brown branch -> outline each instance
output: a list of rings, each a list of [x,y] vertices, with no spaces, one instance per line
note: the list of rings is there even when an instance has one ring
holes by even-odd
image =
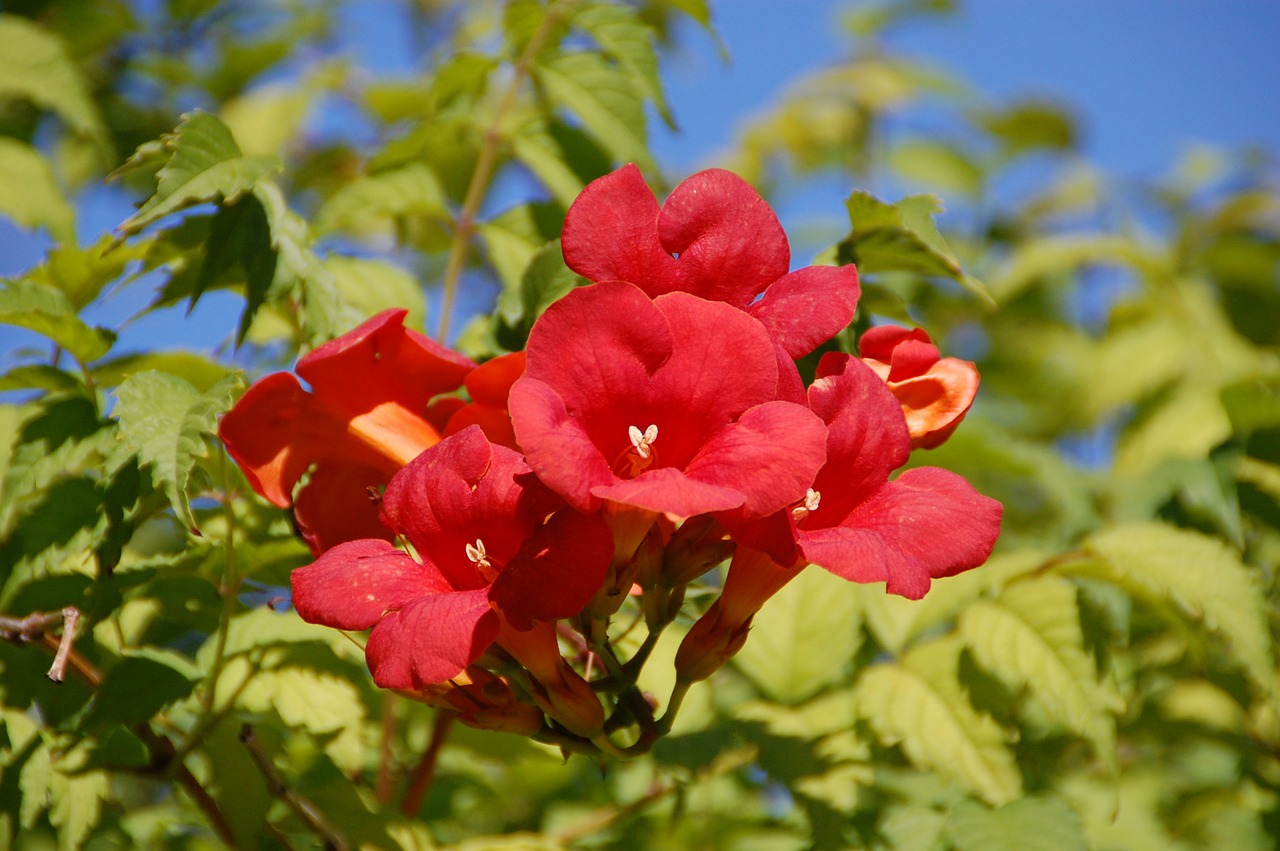
[[[455,718],[455,713],[439,709],[436,714],[428,746],[412,773],[401,809],[406,816],[415,817],[433,780],[440,752]]]
[[[262,747],[249,723],[242,727],[239,737],[267,784],[270,794],[282,801],[323,843],[323,847],[335,851],[349,851],[350,847],[344,837],[330,826],[313,803],[289,789],[282,776]]]
[[[58,612],[32,613],[23,618],[16,618],[0,615],[0,638],[23,644],[40,639],[55,651],[54,661],[46,675],[50,680],[60,683],[64,681],[65,673],[76,635],[76,628],[81,615],[75,606],[68,606]],[[61,639],[55,639],[46,632],[61,623],[63,627]],[[97,685],[101,678],[97,676],[90,684]]]

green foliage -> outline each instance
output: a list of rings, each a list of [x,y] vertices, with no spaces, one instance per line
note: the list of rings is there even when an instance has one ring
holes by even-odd
[[[955,8],[933,0],[855,6],[847,58],[787,88],[713,164],[735,168],[774,199],[810,178],[858,187],[906,184],[912,194],[892,204],[858,188],[830,218],[837,240],[821,260],[858,263],[864,290],[858,318],[831,346],[855,352],[858,331],[885,317],[926,327],[947,353],[975,360],[983,377],[978,403],[952,440],[910,462],[951,468],[1006,504],[1000,547],[987,566],[939,582],[916,603],[809,568],[764,606],[735,662],[689,693],[671,734],[640,760],[602,766],[525,738],[453,728],[421,806],[404,806],[436,731],[436,710],[373,688],[357,636],[307,625],[283,604],[290,570],[312,560],[284,514],[255,497],[215,439],[218,419],[251,373],[277,368],[386,307],[407,307],[413,328],[428,321],[478,359],[521,348],[541,311],[582,280],[564,265],[558,240],[566,209],[587,182],[628,160],[665,174],[650,145],[650,116],[677,125],[663,87],[685,18],[715,36],[710,5],[700,0],[507,0],[405,4],[409,28],[425,35],[414,76],[383,79],[326,54],[349,3],[264,4],[50,1],[0,15],[0,216],[50,246],[41,262],[0,282],[5,371],[0,377],[0,616],[0,752],[0,847],[236,847],[906,849],[1270,849],[1280,823],[1280,712],[1276,712],[1280,545],[1280,299],[1274,161],[1198,155],[1167,181],[1136,186],[1081,163],[1077,117],[1047,99],[989,103],[956,79],[895,54],[883,33]],[[216,352],[137,343],[134,323],[205,321],[180,315],[224,296],[240,307]],[[77,245],[78,187],[114,168],[112,190],[139,207],[113,231]],[[666,699],[683,618],[652,649],[640,687]],[[67,606],[81,614],[63,684],[47,679]],[[1033,154],[1032,191],[1015,202],[996,191]],[[341,101],[352,113],[350,134],[315,120]],[[146,306],[127,323],[107,318],[120,293]],[[497,295],[464,324],[448,307]],[[716,584],[691,585],[689,606],[709,604]],[[38,632],[12,625],[34,613],[51,618]]]

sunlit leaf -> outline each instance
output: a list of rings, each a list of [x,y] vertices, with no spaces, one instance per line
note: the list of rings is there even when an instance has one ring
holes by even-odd
[[[105,155],[108,149],[106,133],[99,110],[78,70],[60,40],[54,35],[33,21],[14,15],[0,15],[0,99],[24,98],[42,108],[52,110],[75,132],[95,139],[100,144]]]
[[[919,767],[932,768],[978,794],[995,806],[1013,801],[1021,792],[1020,771],[1005,743],[1005,733],[989,716],[981,715],[971,705],[958,679],[958,661],[961,645],[956,639],[943,638],[914,647],[898,661],[871,665],[855,685],[858,713],[867,720],[885,745],[900,744],[909,759]]]
[[[52,340],[82,363],[86,364],[106,355],[115,340],[115,334],[107,329],[91,327],[76,316],[73,306],[64,294],[58,290],[27,280],[0,281],[0,323],[26,328]]]
[[[576,116],[586,130],[599,141],[617,162],[635,162],[648,171],[654,166],[648,147],[645,115],[641,96],[628,76],[598,54],[589,52],[568,52],[547,57],[536,66],[535,76],[546,90],[552,103]]]
[[[1231,655],[1264,693],[1273,689],[1273,652],[1255,572],[1240,561],[1239,555],[1219,541],[1197,533],[1155,523],[1119,526],[1089,537],[1086,548],[1101,559],[1095,564],[1067,565],[1067,569],[1076,570],[1120,584],[1137,595],[1155,602],[1171,601],[1186,613],[1203,621],[1204,625],[1228,640]]]
[[[228,376],[203,393],[180,377],[157,371],[144,371],[130,376],[117,389],[115,415],[119,419],[121,439],[137,454],[141,465],[152,468],[152,475],[161,483],[180,522],[194,533],[198,533],[191,509],[188,483],[198,459],[207,454],[206,438],[216,432],[217,418],[230,407],[232,394],[239,382],[238,376]]]
[[[573,15],[573,24],[588,32],[608,56],[619,64],[646,99],[654,104],[662,118],[669,126],[674,127],[674,118],[666,102],[651,33],[631,7],[602,3],[591,3]]]
[[[161,140],[169,158],[157,173],[157,190],[134,214],[116,229],[123,234],[134,233],[168,215],[191,205],[218,200],[232,201],[251,189],[258,180],[277,168],[280,162],[273,156],[245,157],[224,123],[208,113],[196,111],[186,114],[175,130]]]
[[[0,213],[26,228],[44,227],[59,243],[75,243],[75,212],[64,196],[49,163],[36,149],[15,140],[0,137]]]
[[[1085,851],[1090,847],[1078,816],[1059,798],[1026,797],[993,810],[970,800],[960,801],[948,815],[946,829],[957,851]]]

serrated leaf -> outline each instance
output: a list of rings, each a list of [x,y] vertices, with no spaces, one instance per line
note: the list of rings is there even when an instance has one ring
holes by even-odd
[[[1084,648],[1075,588],[1069,581],[1055,575],[1020,581],[1005,587],[996,601],[977,600],[959,618],[959,633],[979,664],[1013,689],[1027,688],[1053,720],[1090,740],[1101,759],[1115,771],[1115,721],[1109,714],[1122,708],[1116,695],[1110,693],[1098,682],[1093,662]]]
[[[944,638],[916,646],[898,661],[870,666],[855,685],[858,714],[867,720],[885,745],[900,744],[909,759],[920,768],[931,769],[973,791],[995,806],[1015,800],[1021,792],[1021,776],[1012,755],[1004,743],[1005,733],[989,716],[981,715],[971,705],[958,679],[958,660],[962,646],[957,639]]]
[[[993,810],[971,800],[964,800],[956,804],[948,815],[946,829],[957,851],[1085,851],[1089,846],[1080,819],[1061,799],[1027,797]]]
[[[77,68],[59,39],[39,25],[23,17],[0,14],[0,99],[24,98],[42,108],[56,112],[63,121],[76,132],[95,139],[105,155],[109,148],[106,131],[95,103]]]
[[[180,523],[198,535],[187,489],[188,481],[198,459],[207,455],[205,437],[216,433],[217,418],[230,407],[232,393],[241,381],[237,375],[228,376],[203,393],[181,378],[157,371],[145,371],[129,377],[116,391],[115,415],[119,421],[120,439],[138,455],[140,466],[151,468],[153,477],[161,482]]]
[[[1238,553],[1214,538],[1156,522],[1121,526],[1090,536],[1085,548],[1099,558],[1098,563],[1072,563],[1063,567],[1118,584],[1136,595],[1158,603],[1169,601],[1227,640],[1231,654],[1264,694],[1273,689],[1273,653],[1258,576],[1239,559]]]
[[[115,340],[115,334],[107,329],[92,327],[80,320],[66,296],[58,290],[27,280],[0,281],[0,323],[26,328],[52,340],[83,364],[96,360],[108,352]]]
[[[856,263],[862,273],[911,272],[927,276],[948,278],[955,281],[992,306],[996,303],[983,283],[964,272],[959,261],[946,244],[933,221],[933,216],[942,211],[941,201],[930,195],[910,196],[894,204],[888,204],[865,192],[855,191],[846,201],[852,231],[841,243],[841,259]]]
[[[16,140],[0,137],[0,214],[27,228],[45,227],[55,240],[63,244],[75,242],[75,212],[60,188],[49,163],[36,149]]]
[[[366,718],[365,705],[356,686],[348,678],[329,672],[291,665],[257,673],[237,696],[237,707],[255,712],[276,711],[286,725],[303,729],[316,736],[328,739],[324,750],[345,772],[359,772],[364,765],[363,728]]]
[[[797,703],[842,680],[847,674],[861,638],[860,619],[856,586],[823,570],[804,569],[765,604],[752,621],[752,635],[734,659],[735,667],[744,672],[768,697],[786,703]]]
[[[588,32],[605,53],[625,71],[634,85],[656,108],[659,114],[670,127],[675,128],[675,122],[665,98],[651,31],[641,20],[637,12],[630,7],[594,2],[572,15],[574,25]]]
[[[619,162],[636,162],[642,169],[653,170],[654,164],[648,149],[644,104],[639,92],[625,74],[598,54],[589,52],[568,52],[545,57],[535,68],[535,76],[555,106],[566,110],[578,118],[586,130]]]
[[[174,132],[163,139],[164,147],[172,154],[157,174],[157,190],[136,213],[116,228],[120,234],[135,233],[157,220],[192,205],[219,200],[232,201],[252,189],[256,182],[279,166],[279,160],[273,156],[244,157],[226,125],[212,115],[197,110],[186,114]]]

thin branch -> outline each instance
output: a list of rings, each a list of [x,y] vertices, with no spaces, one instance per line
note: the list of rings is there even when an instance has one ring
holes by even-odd
[[[475,220],[497,166],[499,148],[502,138],[499,128],[506,115],[514,105],[520,88],[563,13],[561,9],[570,2],[558,2],[548,7],[538,28],[514,65],[512,77],[496,108],[488,127],[456,222],[444,273],[440,320],[436,337],[439,342],[444,343],[449,329],[452,310],[466,256],[475,227]]]
[[[407,816],[414,817],[418,812],[434,778],[440,752],[456,717],[454,712],[439,709],[436,714],[429,741],[426,749],[411,775],[408,787],[400,810]]]
[[[36,612],[21,618],[16,618],[0,615],[0,638],[22,644],[41,639],[55,651],[54,661],[46,675],[50,680],[59,683],[64,681],[66,668],[71,659],[77,626],[81,613],[75,606],[67,606],[59,611],[46,613]],[[61,638],[56,640],[46,632],[61,623],[63,627]],[[91,684],[96,685],[101,679],[99,675]]]
[[[323,843],[323,847],[337,851],[349,851],[350,847],[344,837],[330,826],[313,803],[289,789],[282,776],[262,747],[249,723],[242,727],[239,737],[267,784],[270,794],[282,801]]]

